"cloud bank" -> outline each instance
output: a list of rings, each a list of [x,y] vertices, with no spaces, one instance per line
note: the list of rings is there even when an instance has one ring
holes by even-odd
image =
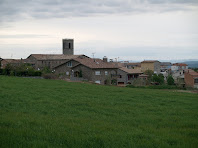
[[[102,0],[98,1],[88,0],[41,0],[43,1],[37,0],[0,0],[0,23],[16,21],[20,19],[37,18],[35,19],[54,18],[80,17],[83,16],[102,15],[111,14],[134,13],[155,12],[181,11],[193,10],[198,7],[198,0]]]

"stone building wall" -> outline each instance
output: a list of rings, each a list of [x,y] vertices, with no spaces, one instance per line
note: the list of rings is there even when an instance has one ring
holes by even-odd
[[[118,84],[124,82],[124,86],[125,84],[126,86],[128,79],[127,73],[119,69],[118,70],[118,75],[117,82]]]
[[[68,76],[69,77],[70,76],[72,71],[71,70],[72,67],[77,65],[78,63],[79,65],[79,62],[72,60],[71,60],[69,61],[68,61],[65,63],[55,68],[55,73],[58,74],[63,74]],[[72,64],[72,66],[68,66],[67,63],[70,62],[71,61]]]
[[[83,78],[88,80],[89,81],[96,83],[105,84],[105,82],[108,78],[111,82],[112,79],[116,77],[117,79],[117,69],[111,69],[105,68],[101,69],[97,68],[99,69],[92,69],[87,67],[83,65],[79,65],[77,66],[73,68],[72,67],[73,72],[80,71],[78,72],[82,71],[82,76]],[[98,75],[95,73],[100,72],[100,74]],[[114,75],[112,78],[112,74]]]
[[[107,80],[111,80],[110,81],[113,79],[116,79],[117,81],[117,69],[107,69],[103,68],[105,69],[92,69],[93,73],[92,71],[92,80],[93,82],[100,81],[100,84],[105,84],[106,79]],[[100,75],[96,75],[96,71],[100,71]],[[105,73],[106,71],[107,75]]]

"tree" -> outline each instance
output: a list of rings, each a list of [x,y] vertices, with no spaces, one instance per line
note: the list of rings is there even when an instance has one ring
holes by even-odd
[[[164,76],[159,74],[159,75],[154,74],[152,77],[152,81],[154,82],[158,82],[159,84],[163,84],[164,82]]]
[[[10,75],[10,72],[14,69],[12,65],[11,64],[7,64],[5,67],[5,72],[4,70],[5,74],[4,72],[5,75]]]
[[[148,75],[148,80],[151,80],[154,73],[152,70],[147,70],[143,73],[147,75]]]
[[[167,79],[168,86],[169,85],[174,85],[174,80],[172,76],[170,74]]]

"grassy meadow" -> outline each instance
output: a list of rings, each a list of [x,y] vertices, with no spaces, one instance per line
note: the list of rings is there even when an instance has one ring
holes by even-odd
[[[110,86],[104,86],[92,84],[74,83],[57,80],[50,80],[12,77],[0,76],[0,148],[9,147],[49,147],[53,148],[58,147],[92,147],[96,148],[107,147],[115,148],[128,147],[179,147],[198,147],[198,94],[178,92],[171,90],[146,89],[136,88],[125,88]]]

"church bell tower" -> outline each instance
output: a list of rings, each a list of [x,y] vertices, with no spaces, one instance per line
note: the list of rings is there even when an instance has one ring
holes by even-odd
[[[62,40],[63,44],[63,54],[66,55],[73,55],[74,53],[74,40],[72,39],[64,39]]]

